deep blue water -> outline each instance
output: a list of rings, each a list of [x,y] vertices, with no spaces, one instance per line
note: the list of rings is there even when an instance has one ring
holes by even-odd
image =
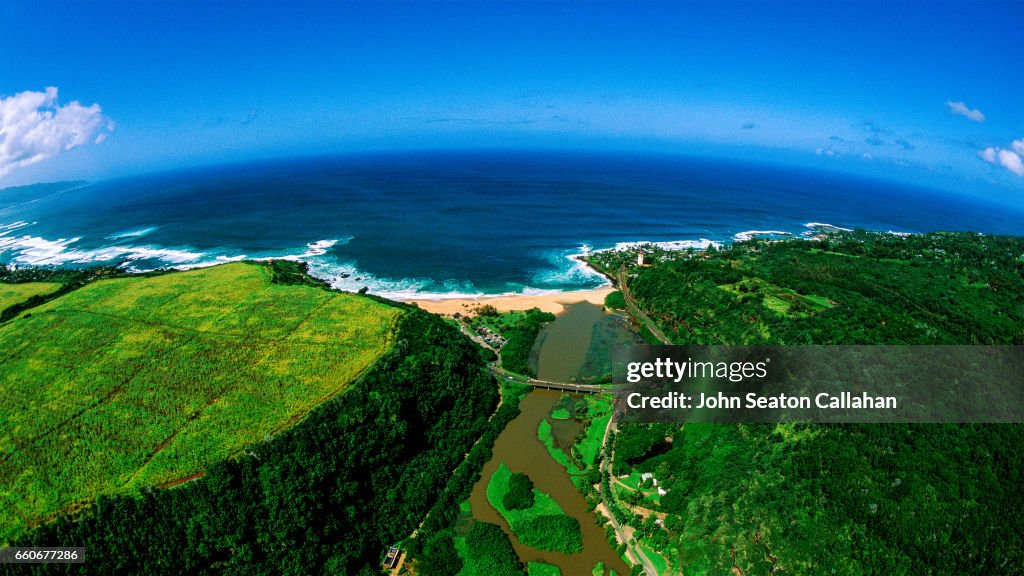
[[[749,230],[779,230],[801,235],[810,221],[885,231],[971,230],[988,233],[1024,234],[1024,206],[997,205],[948,193],[789,168],[692,159],[576,154],[511,154],[478,152],[336,157],[224,166],[97,183],[11,206],[0,197],[0,262],[76,265],[125,261],[135,269],[206,264],[233,258],[293,256],[309,261],[315,273],[351,290],[365,285],[377,293],[496,293],[592,287],[603,282],[568,257],[586,246],[599,249],[630,241],[731,240],[735,234]]]

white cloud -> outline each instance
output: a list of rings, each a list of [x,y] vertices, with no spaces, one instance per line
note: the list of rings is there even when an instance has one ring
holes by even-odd
[[[1016,153],[1012,151],[1003,149],[999,151],[998,158],[1001,165],[1019,176],[1024,176],[1024,165],[1020,156]]]
[[[984,114],[978,109],[969,109],[963,101],[959,101],[955,102],[951,101],[947,101],[946,104],[949,112],[955,114],[964,116],[969,119],[976,122],[983,122],[985,118]]]
[[[114,123],[103,116],[99,105],[83,106],[77,100],[61,106],[57,101],[58,91],[56,87],[49,87],[43,92],[27,91],[5,98],[0,98],[0,177],[18,168],[39,162],[92,141],[98,144],[104,140],[107,132],[114,129]]]
[[[1012,150],[995,147],[988,147],[978,152],[979,157],[990,163],[1000,165],[1019,176],[1024,176],[1024,164],[1021,157],[1024,153],[1024,138],[1011,142]]]

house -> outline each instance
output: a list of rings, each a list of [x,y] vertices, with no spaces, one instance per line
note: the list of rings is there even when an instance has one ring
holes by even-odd
[[[384,561],[384,566],[388,569],[392,569],[396,565],[397,561],[401,554],[401,550],[397,547],[393,546],[389,550],[387,556]]]

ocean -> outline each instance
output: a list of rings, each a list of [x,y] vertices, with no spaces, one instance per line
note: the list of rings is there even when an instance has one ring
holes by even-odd
[[[966,230],[998,234],[1024,234],[1024,206],[1010,207],[956,194],[803,169],[691,158],[590,154],[475,152],[439,152],[306,158],[209,167],[92,183],[29,200],[0,197],[0,261],[6,264],[81,266],[118,263],[132,270],[200,266],[247,258],[287,257],[307,261],[313,273],[346,290],[368,287],[372,293],[399,298],[559,291],[596,287],[605,281],[570,256],[642,240],[697,247],[732,242],[752,230],[803,235],[814,222],[849,228],[912,233],[939,230]]]

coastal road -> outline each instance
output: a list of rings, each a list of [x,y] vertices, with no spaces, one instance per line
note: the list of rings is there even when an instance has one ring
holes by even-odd
[[[626,554],[632,563],[642,565],[647,576],[659,576],[656,569],[650,560],[638,546],[630,547],[628,543],[631,537],[626,528],[618,523],[611,511],[611,504],[614,500],[614,496],[605,492],[603,481],[599,489],[600,497],[618,541],[627,545]],[[602,457],[601,465],[610,478],[609,487],[611,482],[614,457],[614,453],[610,452],[607,458]],[[602,442],[602,456],[608,443],[609,434],[617,428],[612,417],[607,424]]]
[[[650,318],[640,309],[633,298],[628,286],[627,279],[625,272],[625,266],[621,265],[618,272],[618,286],[623,295],[626,304],[627,310],[637,321],[641,323],[662,343],[666,345],[671,345],[672,343]]]

